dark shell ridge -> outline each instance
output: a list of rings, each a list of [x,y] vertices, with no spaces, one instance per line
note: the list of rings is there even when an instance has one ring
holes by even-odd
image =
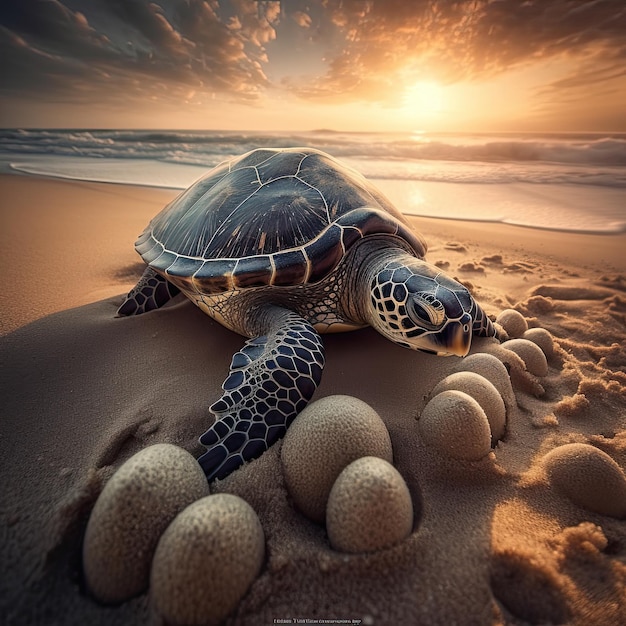
[[[266,285],[286,286],[319,281],[335,269],[349,248],[362,238],[374,234],[392,234],[404,239],[420,258],[425,255],[426,245],[421,237],[412,231],[400,213],[364,177],[322,152],[312,149],[295,148],[291,149],[259,149],[219,165],[181,194],[153,219],[136,242],[136,249],[146,263],[180,285],[187,284],[202,293],[216,293],[235,288],[247,288]]]

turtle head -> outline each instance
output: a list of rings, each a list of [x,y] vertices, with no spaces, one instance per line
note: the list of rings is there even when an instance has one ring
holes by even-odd
[[[472,296],[465,287],[445,274],[437,267],[409,255],[403,255],[401,260],[391,260],[381,265],[371,281],[371,307],[369,312],[370,324],[379,332],[389,339],[405,347],[443,355],[465,356],[469,351],[471,343],[473,320],[471,313],[475,306]]]

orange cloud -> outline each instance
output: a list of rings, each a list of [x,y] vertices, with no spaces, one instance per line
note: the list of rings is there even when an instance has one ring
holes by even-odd
[[[81,0],[4,0],[0,5],[0,51],[4,66],[0,79],[0,97],[72,102],[109,102],[123,107],[139,100],[176,104],[184,101],[207,102],[215,97],[236,102],[260,103],[267,94],[304,100],[346,103],[363,101],[401,107],[404,87],[428,80],[443,84],[488,78],[546,61],[570,61],[568,73],[546,79],[546,87],[534,95],[548,109],[566,98],[579,98],[587,85],[598,91],[619,89],[624,83],[626,50],[626,4],[612,0],[551,0],[318,0],[261,1],[246,0]],[[301,63],[296,55],[309,55]]]
[[[429,1],[407,2],[403,0],[324,0],[330,22],[342,32],[344,44],[341,50],[330,59],[328,72],[301,86],[291,83],[302,97],[333,96],[343,99],[358,98],[383,102],[392,98],[393,86],[426,77],[436,77],[443,82],[487,77],[540,60],[569,56],[592,60],[603,72],[614,65],[616,56],[622,59],[626,56],[626,5],[608,0],[580,3],[568,0],[520,2],[516,0]]]

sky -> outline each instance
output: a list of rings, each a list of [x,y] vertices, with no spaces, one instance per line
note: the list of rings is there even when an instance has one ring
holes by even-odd
[[[626,131],[626,1],[617,0],[284,0],[1,0],[0,13],[0,127],[224,129],[245,130],[439,131],[459,132],[516,131]]]

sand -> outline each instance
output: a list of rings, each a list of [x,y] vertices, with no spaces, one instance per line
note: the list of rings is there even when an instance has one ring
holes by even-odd
[[[516,403],[508,408],[506,435],[489,456],[474,462],[457,460],[423,444],[416,421],[436,384],[463,365],[457,357],[439,358],[398,348],[370,330],[325,337],[327,364],[316,398],[337,394],[352,395],[370,404],[382,417],[391,435],[395,465],[409,487],[417,516],[411,537],[394,547],[370,554],[346,555],[332,550],[325,530],[296,511],[286,489],[280,461],[280,442],[261,457],[211,487],[211,493],[226,492],[242,497],[255,509],[265,533],[266,553],[263,569],[226,624],[254,626],[285,620],[360,620],[367,624],[526,624],[563,623],[585,626],[624,623],[626,612],[626,522],[592,503],[623,493],[604,484],[600,468],[596,495],[585,497],[588,479],[564,488],[570,463],[574,478],[584,462],[564,453],[543,457],[566,444],[585,443],[609,455],[622,470],[609,484],[621,481],[626,460],[626,236],[577,235],[493,224],[411,219],[431,244],[428,258],[468,284],[490,315],[512,307],[526,316],[529,326],[548,329],[557,345],[545,377],[535,378],[516,368],[509,351],[487,339],[474,341],[471,353],[489,352],[510,363]],[[160,624],[146,592],[116,607],[99,605],[84,589],[81,560],[82,541],[89,514],[104,484],[126,459],[153,443],[175,443],[197,456],[203,449],[196,441],[211,421],[206,407],[217,398],[233,354],[243,340],[211,320],[185,299],[138,318],[115,319],[116,308],[142,269],[132,245],[136,235],[175,192],[121,186],[1,176],[0,261],[2,266],[0,362],[0,503],[0,615],[4,624],[90,624],[94,626]]]

